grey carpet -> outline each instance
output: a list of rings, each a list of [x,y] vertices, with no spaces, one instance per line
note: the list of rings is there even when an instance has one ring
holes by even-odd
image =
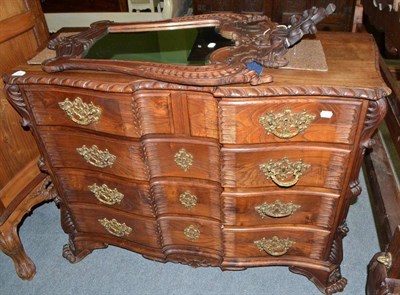
[[[106,249],[96,250],[79,263],[71,264],[61,256],[62,246],[68,241],[60,226],[58,209],[52,204],[46,204],[34,210],[21,227],[20,235],[26,250],[36,265],[37,273],[31,282],[21,281],[14,272],[14,267],[10,259],[0,251],[0,295],[38,294],[42,295],[69,294],[73,295],[128,294],[186,295],[209,294],[213,295],[256,294],[264,294],[311,295],[320,293],[307,278],[290,273],[286,267],[272,267],[254,268],[241,271],[222,271],[218,268],[192,268],[188,266],[170,263],[163,264],[145,259],[142,256],[126,250],[111,246]],[[351,207],[347,221],[350,231],[344,241],[344,259],[342,265],[342,273],[348,280],[348,284],[344,292],[339,294],[352,295],[365,294],[367,264],[373,255],[380,250],[364,179],[361,177],[363,192],[356,203]]]

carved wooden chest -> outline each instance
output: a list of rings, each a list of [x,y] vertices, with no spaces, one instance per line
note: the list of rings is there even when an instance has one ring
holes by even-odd
[[[370,145],[370,137],[385,114],[386,106],[384,98],[390,91],[383,82],[377,69],[378,53],[371,37],[365,34],[336,33],[320,33],[315,37],[322,45],[328,69],[324,71],[266,68],[257,73],[260,67],[278,67],[285,64],[285,57],[279,54],[287,49],[283,42],[293,42],[290,36],[305,32],[294,27],[285,29],[272,23],[265,17],[228,14],[218,14],[163,22],[125,25],[103,22],[76,36],[57,40],[49,45],[57,51],[57,58],[43,63],[43,71],[38,65],[19,68],[25,72],[5,77],[9,100],[23,117],[23,124],[32,130],[43,157],[42,168],[50,173],[58,190],[63,228],[70,238],[63,255],[72,262],[78,262],[93,250],[111,244],[137,252],[153,260],[177,262],[197,266],[218,266],[228,271],[258,266],[285,265],[292,271],[307,276],[323,293],[330,294],[342,290],[347,283],[339,271],[342,258],[342,239],[348,231],[345,220],[352,199],[361,192],[357,180],[365,148]],[[132,60],[104,59],[87,49],[97,46],[95,41],[120,32],[132,34],[168,29],[189,29],[214,26],[225,39],[210,45],[218,46],[218,42],[235,41],[211,53],[206,65],[183,65],[172,62],[138,61],[138,55]],[[202,47],[199,43],[191,47],[190,54]],[[161,48],[168,36],[158,36]],[[309,25],[309,18],[302,21],[303,28]],[[318,11],[310,13],[314,18]]]

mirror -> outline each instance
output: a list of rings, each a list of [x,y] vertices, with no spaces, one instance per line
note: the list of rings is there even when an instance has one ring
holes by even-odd
[[[193,28],[136,32],[109,33],[95,42],[84,56],[85,59],[98,59],[143,61],[164,63],[186,65],[205,65],[209,63],[208,56],[217,49],[228,46],[233,46],[234,42],[223,37],[217,33],[215,27],[200,27],[198,28]]]

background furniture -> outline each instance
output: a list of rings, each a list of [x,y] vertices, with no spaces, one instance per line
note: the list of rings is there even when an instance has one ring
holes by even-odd
[[[145,10],[147,9],[151,11],[151,12],[155,12],[156,7],[157,9],[158,10],[156,11],[161,12],[160,0],[127,0],[128,2],[128,11],[130,12],[134,11],[136,12],[140,12],[140,10]]]
[[[378,253],[372,258],[368,270],[368,294],[400,294],[400,190],[399,186],[400,160],[400,60],[395,58],[400,58],[400,9],[398,0],[382,1],[371,1],[365,0],[361,2],[364,7],[366,28],[374,35],[380,47],[383,57],[394,59],[392,60],[380,59],[380,68],[387,83],[392,89],[392,93],[388,98],[388,112],[385,119],[385,123],[374,137],[376,144],[371,153],[367,154],[365,162],[368,179],[371,189],[371,193],[379,234],[381,241],[382,252]]]
[[[112,20],[116,22],[135,22],[154,21],[176,17],[179,17],[187,14],[191,14],[191,0],[166,0],[158,3],[157,8],[158,6],[157,12],[133,13],[128,11],[128,8],[122,12],[111,12],[101,9],[101,7],[91,9],[96,11],[92,12],[85,11],[85,6],[81,7],[80,5],[74,5],[75,8],[49,9],[44,6],[45,12],[45,17],[51,33],[54,33],[63,28],[72,27],[89,27],[91,23],[104,20]],[[61,3],[59,0],[54,3]],[[74,2],[77,4],[78,0]],[[73,12],[75,11],[80,13]]]
[[[57,0],[40,0],[42,8],[44,13],[67,12],[128,12],[128,0],[72,0],[65,0],[61,1]]]
[[[64,250],[64,256],[72,262],[77,262],[94,250],[112,244],[132,250],[154,260],[178,262],[196,266],[219,266],[224,269],[242,269],[253,266],[286,265],[294,272],[307,276],[323,292],[329,294],[343,290],[346,283],[340,272],[342,257],[342,241],[348,230],[345,221],[350,204],[360,192],[358,176],[365,147],[370,145],[370,136],[385,114],[384,97],[389,91],[377,71],[377,54],[371,38],[365,34],[318,34],[324,49],[329,72],[271,69],[258,76],[232,61],[263,49],[261,42],[257,48],[241,47],[216,51],[212,57],[217,63],[201,69],[168,64],[148,65],[132,62],[75,60],[55,60],[44,65],[47,70],[85,68],[95,71],[44,73],[37,67],[26,67],[27,74],[21,77],[9,77],[7,86],[10,102],[18,108],[35,135],[60,193],[60,202],[63,228],[71,238]],[[86,36],[97,39],[104,28],[93,27],[94,32],[50,43],[53,47],[82,48],[78,43],[90,43]],[[246,26],[231,26],[222,18],[219,23],[235,29],[236,43],[249,46]],[[264,30],[255,32],[254,27],[249,26],[254,38],[264,36]],[[271,84],[264,84],[269,76],[275,77]],[[115,73],[100,72],[96,70],[107,70]]]
[[[301,12],[313,6],[320,7],[326,7],[329,3],[333,3],[337,6],[335,13],[327,18],[318,25],[318,30],[343,31],[351,31],[353,22],[355,0],[291,0],[223,0],[219,1],[211,0],[193,0],[193,8],[194,14],[201,14],[219,11],[248,12],[264,14],[272,18],[272,20],[281,24],[289,24],[289,17],[295,14],[301,14]]]
[[[0,92],[0,218],[0,249],[14,260],[17,273],[22,279],[31,279],[35,273],[35,266],[25,252],[18,236],[18,226],[23,216],[39,203],[52,198],[50,182],[46,174],[41,173],[37,165],[39,154],[34,140],[30,133],[22,129],[19,115],[7,101],[3,92]],[[1,74],[24,62],[35,54],[36,50],[44,46],[48,37],[47,27],[38,1],[0,0],[0,28],[0,70]],[[0,80],[0,89],[5,86]]]

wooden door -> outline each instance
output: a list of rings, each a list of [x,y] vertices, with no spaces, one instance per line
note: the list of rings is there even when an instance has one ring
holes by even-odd
[[[28,1],[20,0],[0,0],[0,73],[1,75],[34,56],[38,49],[45,46],[48,36],[47,26],[40,5],[39,0],[32,0]],[[20,124],[20,117],[6,99],[4,91],[0,91],[0,96],[0,211],[0,217],[6,208],[13,203],[13,196],[1,193],[3,189],[25,166],[39,155],[39,153],[31,133],[23,130]],[[0,88],[4,89],[4,84],[0,78]]]

